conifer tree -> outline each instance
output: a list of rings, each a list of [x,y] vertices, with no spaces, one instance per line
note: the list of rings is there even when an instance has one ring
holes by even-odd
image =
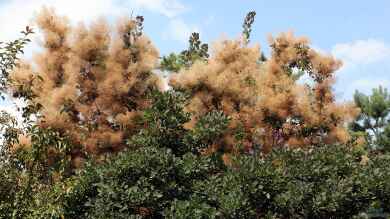
[[[380,86],[380,87],[373,89],[371,95],[366,95],[358,91],[355,92],[354,99],[356,104],[361,110],[361,112],[354,122],[351,125],[352,131],[357,132],[363,133],[366,137],[366,141],[372,149],[377,149],[390,150],[390,120],[389,116],[390,112],[390,95],[387,89]]]

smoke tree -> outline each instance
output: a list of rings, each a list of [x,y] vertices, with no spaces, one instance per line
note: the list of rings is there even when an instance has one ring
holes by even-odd
[[[35,18],[44,35],[42,44],[44,51],[36,55],[33,63],[23,63],[11,73],[12,84],[11,91],[15,97],[24,98],[28,104],[24,109],[26,117],[33,112],[38,118],[38,125],[43,128],[50,127],[70,139],[72,147],[71,155],[76,167],[87,154],[97,155],[122,150],[125,146],[125,142],[143,125],[139,118],[140,113],[148,106],[147,94],[152,90],[161,89],[160,79],[152,71],[159,68],[174,72],[170,79],[170,84],[174,90],[184,91],[189,94],[189,103],[185,108],[191,115],[190,121],[185,124],[185,129],[193,129],[200,118],[214,111],[221,111],[230,118],[228,130],[225,134],[208,145],[206,153],[220,151],[228,153],[261,151],[267,152],[276,147],[300,147],[324,143],[345,143],[351,139],[345,125],[357,115],[358,111],[351,103],[336,103],[332,90],[335,72],[342,64],[330,56],[320,54],[309,47],[309,41],[302,37],[296,37],[291,33],[283,33],[275,38],[270,37],[271,55],[266,61],[258,45],[248,44],[255,13],[249,13],[243,24],[244,29],[242,38],[235,40],[223,40],[214,44],[212,55],[208,54],[208,45],[201,42],[199,34],[192,34],[189,41],[190,47],[178,55],[172,54],[163,58],[160,67],[158,63],[158,52],[142,32],[143,18],[125,19],[120,22],[115,33],[110,33],[110,28],[104,20],[98,20],[88,28],[81,24],[77,27],[71,26],[66,18],[58,16],[50,9],[45,9]],[[312,85],[298,83],[296,78],[305,73],[313,80]]]
[[[126,139],[137,130],[137,118],[139,114],[148,104],[146,97],[149,91],[162,88],[159,79],[152,71],[156,68],[158,61],[158,52],[147,37],[142,34],[143,18],[139,17],[120,20],[113,34],[110,27],[103,19],[92,23],[89,28],[82,24],[76,27],[71,26],[66,18],[56,15],[54,11],[46,8],[42,10],[35,19],[44,36],[42,43],[43,51],[35,55],[33,63],[23,63],[11,73],[12,84],[10,89],[14,97],[23,98],[29,104],[25,108],[25,115],[34,114],[39,118],[37,122],[41,128],[50,127],[69,137],[74,147],[71,153],[74,158],[83,157],[85,153],[98,155],[105,152],[117,151],[123,148]]]
[[[346,128],[346,123],[352,120],[358,113],[358,109],[351,103],[336,103],[332,88],[335,71],[341,66],[341,62],[330,56],[322,55],[309,47],[307,38],[296,37],[291,33],[284,33],[275,38],[270,38],[271,55],[267,61],[258,61],[263,59],[258,45],[248,45],[246,39],[232,40],[225,40],[215,44],[213,53],[207,61],[197,61],[189,68],[184,68],[176,74],[172,75],[169,83],[174,89],[187,91],[190,95],[190,102],[186,109],[194,115],[186,127],[191,129],[198,118],[213,110],[220,110],[232,118],[228,134],[209,149],[213,151],[220,149],[230,152],[243,150],[248,151],[260,146],[265,152],[275,147],[299,147],[322,143],[346,142],[351,139]],[[303,85],[297,82],[299,72],[309,75],[314,82],[311,86],[307,83]]]

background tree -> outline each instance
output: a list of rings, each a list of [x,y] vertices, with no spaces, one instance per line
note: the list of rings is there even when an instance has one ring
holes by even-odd
[[[366,138],[366,141],[370,147],[370,148],[375,149],[385,150],[386,151],[390,149],[390,122],[389,118],[390,108],[390,96],[387,89],[380,86],[380,87],[373,89],[371,95],[366,95],[357,91],[355,92],[354,99],[356,104],[361,110],[361,112],[354,122],[351,125],[351,130],[355,132],[364,134]]]
[[[252,26],[255,20],[256,12],[254,11],[250,11],[246,16],[244,20],[243,26],[243,30],[242,34],[246,43],[249,43],[250,35],[252,30]]]
[[[190,35],[189,41],[189,47],[187,50],[183,50],[180,54],[171,53],[167,56],[162,57],[160,65],[160,69],[171,72],[177,72],[181,69],[190,67],[194,62],[199,60],[202,61],[206,61],[209,56],[208,51],[208,44],[200,42],[200,34],[195,32]]]

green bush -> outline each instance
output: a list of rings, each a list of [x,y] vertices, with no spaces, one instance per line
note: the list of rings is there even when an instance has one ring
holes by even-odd
[[[232,167],[227,168],[217,164],[215,157],[201,156],[190,153],[180,156],[174,155],[170,149],[150,147],[124,152],[107,160],[104,164],[90,166],[67,182],[57,186],[56,195],[45,196],[48,202],[42,202],[42,211],[45,216],[54,209],[58,210],[53,216],[59,217],[63,215],[67,218],[129,218],[133,217],[174,218],[187,218],[191,216],[198,218],[348,218],[373,209],[377,211],[389,212],[390,196],[390,158],[386,156],[375,157],[366,164],[361,163],[360,154],[344,146],[336,145],[328,145],[309,152],[305,151],[277,150],[262,159],[251,156],[241,156],[233,159]],[[53,197],[52,201],[46,197]]]

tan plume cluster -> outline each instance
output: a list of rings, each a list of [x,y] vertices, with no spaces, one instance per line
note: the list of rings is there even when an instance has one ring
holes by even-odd
[[[15,152],[19,150],[30,150],[31,148],[31,137],[21,134],[18,137],[18,143],[13,143],[10,148],[11,153],[12,152]]]
[[[222,111],[232,119],[225,135],[210,147],[210,151],[223,149],[228,153],[261,149],[266,152],[275,147],[300,147],[321,143],[346,143],[350,138],[345,125],[358,114],[358,110],[353,104],[336,102],[332,90],[335,71],[341,66],[340,62],[330,56],[322,55],[311,49],[306,38],[295,37],[292,33],[283,33],[275,38],[269,38],[272,50],[271,57],[264,61],[258,45],[249,46],[247,40],[224,40],[215,44],[213,56],[207,60],[201,60],[173,75],[170,79],[170,85],[175,89],[186,90],[192,94],[186,110],[192,113],[192,120],[186,124],[186,128],[191,129],[200,117],[213,110]],[[115,32],[111,33],[111,27],[103,20],[99,20],[88,27],[81,24],[77,27],[70,26],[66,18],[57,16],[51,9],[44,9],[37,17],[36,21],[44,36],[43,43],[44,51],[35,56],[35,63],[21,63],[11,75],[11,89],[14,96],[26,98],[31,105],[40,106],[38,113],[41,117],[37,123],[43,127],[51,127],[70,137],[74,145],[79,145],[83,151],[96,154],[119,150],[124,147],[124,141],[138,130],[137,118],[149,104],[145,95],[152,89],[162,89],[160,78],[152,72],[158,65],[158,53],[151,43],[142,33],[142,18],[121,20]],[[298,83],[297,79],[300,73],[308,74],[313,81],[311,85]]]
[[[44,50],[35,56],[33,64],[24,63],[11,74],[12,84],[11,89],[15,96],[25,97],[29,103],[41,104],[39,124],[43,127],[49,126],[58,130],[70,137],[75,145],[80,145],[82,149],[88,152],[97,154],[107,151],[115,151],[123,148],[125,139],[134,132],[136,124],[135,120],[148,104],[146,96],[151,89],[161,89],[160,79],[151,71],[157,67],[159,54],[148,38],[140,32],[137,19],[123,19],[112,34],[111,28],[103,19],[98,20],[87,27],[82,24],[76,27],[71,26],[66,18],[56,15],[53,10],[44,8],[35,19],[44,36],[42,44]]]
[[[239,129],[244,129],[248,135],[255,126],[253,118],[257,113],[255,108],[257,100],[257,95],[260,91],[259,83],[263,69],[257,63],[260,56],[260,50],[258,46],[252,48],[244,46],[244,42],[238,41],[224,41],[214,46],[214,56],[208,60],[208,63],[202,62],[196,62],[192,67],[172,76],[170,80],[171,87],[189,90],[192,94],[187,110],[192,113],[193,117],[190,123],[186,124],[188,128],[192,128],[199,117],[210,111],[217,110],[221,110],[232,118],[228,133],[218,144],[222,144],[230,147],[229,150],[234,148],[229,146],[235,145],[234,132]],[[244,146],[248,146],[249,141],[244,141]]]
[[[294,37],[292,33],[283,33],[274,39],[270,39],[272,53],[269,60],[262,62],[259,46],[250,47],[245,43],[239,40],[233,41],[226,40],[216,45],[213,55],[207,62],[197,62],[192,67],[172,76],[170,83],[173,87],[188,90],[192,95],[187,110],[195,114],[191,122],[187,124],[190,129],[200,116],[212,110],[221,110],[232,118],[230,128],[224,139],[217,143],[217,147],[222,148],[227,151],[250,150],[260,146],[264,152],[274,147],[299,147],[315,144],[322,142],[327,143],[346,142],[350,139],[345,125],[357,115],[358,109],[350,103],[342,104],[336,103],[332,90],[332,84],[334,80],[334,72],[340,67],[341,63],[330,56],[321,55],[309,47],[307,39]],[[303,72],[310,75],[314,82],[312,86],[297,83],[296,72]],[[238,132],[243,132],[244,137],[236,138]]]

